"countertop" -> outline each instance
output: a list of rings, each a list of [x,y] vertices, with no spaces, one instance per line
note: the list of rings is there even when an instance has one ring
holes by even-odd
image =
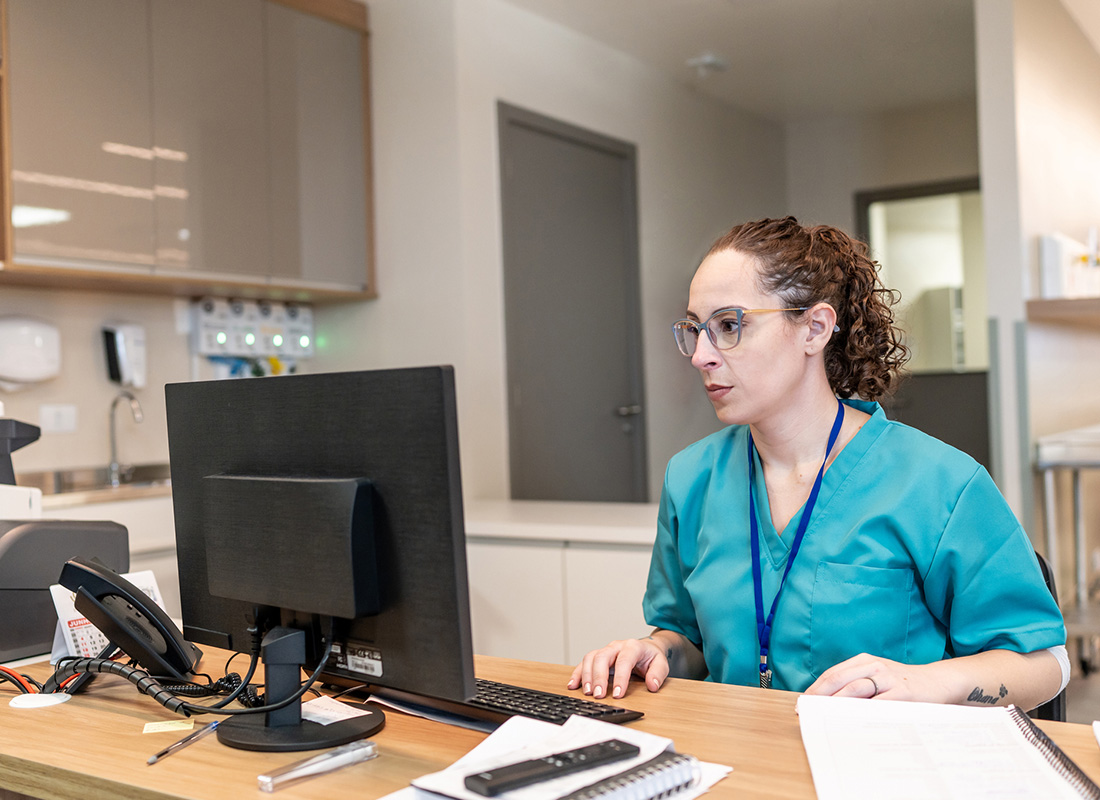
[[[107,466],[62,469],[20,473],[16,477],[17,485],[42,491],[42,509],[57,509],[72,508],[92,504],[171,496],[170,465],[166,462],[120,466],[116,475],[116,485],[111,486],[111,472]]]
[[[1037,466],[1041,469],[1056,467],[1100,467],[1100,424],[1043,436],[1038,439],[1036,456]]]
[[[44,494],[42,498],[42,510],[51,509],[68,508],[92,504],[171,496],[171,486],[166,484],[158,485],[122,485],[116,488],[111,487],[49,494]]]
[[[657,503],[621,503],[505,500],[495,501],[467,501],[465,508],[466,533],[468,537],[502,538],[641,545],[651,546],[655,535],[658,507]]]
[[[509,539],[651,546],[655,535],[658,507],[657,503],[626,503],[490,500],[465,501],[465,530],[468,538]],[[151,484],[138,484],[60,492],[42,495],[42,510],[75,508],[95,504],[166,497],[170,498],[172,492],[170,482]]]

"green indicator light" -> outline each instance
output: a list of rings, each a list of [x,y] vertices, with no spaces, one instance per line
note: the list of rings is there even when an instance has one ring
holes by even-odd
[[[272,341],[275,347],[281,347],[283,344],[283,337],[279,334],[274,334]]]
[[[250,346],[254,345],[256,336],[250,332],[245,335],[245,343]]]
[[[216,335],[216,340],[219,345],[224,345],[227,341],[227,335],[225,331],[218,331]]]
[[[307,349],[310,345],[310,337],[303,334],[300,338],[299,343],[302,349]]]

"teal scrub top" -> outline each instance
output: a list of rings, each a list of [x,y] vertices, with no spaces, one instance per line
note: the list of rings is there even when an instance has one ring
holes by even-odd
[[[1043,579],[1031,542],[985,469],[967,455],[919,431],[887,418],[878,404],[849,400],[844,403],[873,415],[826,470],[815,509],[776,608],[770,651],[773,688],[803,691],[829,667],[862,652],[905,663],[923,664],[993,649],[1032,652],[1066,643],[1064,620]],[[747,426],[732,426],[701,440],[673,457],[666,471],[655,543],[643,608],[647,624],[682,634],[702,648],[711,681],[759,686],[759,657],[749,534]],[[796,513],[780,537],[772,524],[762,467],[757,459],[753,489],[757,506],[765,615],[776,594],[801,512]]]

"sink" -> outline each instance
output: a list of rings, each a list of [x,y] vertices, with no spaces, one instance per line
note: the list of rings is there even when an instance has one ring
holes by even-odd
[[[120,469],[120,487],[111,487],[107,466],[100,467],[21,473],[16,476],[16,485],[40,488],[44,495],[91,491],[119,489],[126,487],[170,486],[170,466],[166,463],[153,464],[123,465]]]

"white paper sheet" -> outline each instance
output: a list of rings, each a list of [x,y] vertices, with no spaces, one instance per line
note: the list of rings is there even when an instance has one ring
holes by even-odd
[[[849,800],[854,797],[881,800],[933,799],[960,800],[1014,798],[1078,798],[1076,792],[1047,762],[1038,748],[1027,741],[1004,707],[979,707],[802,695],[797,702],[801,732],[819,800]]]

